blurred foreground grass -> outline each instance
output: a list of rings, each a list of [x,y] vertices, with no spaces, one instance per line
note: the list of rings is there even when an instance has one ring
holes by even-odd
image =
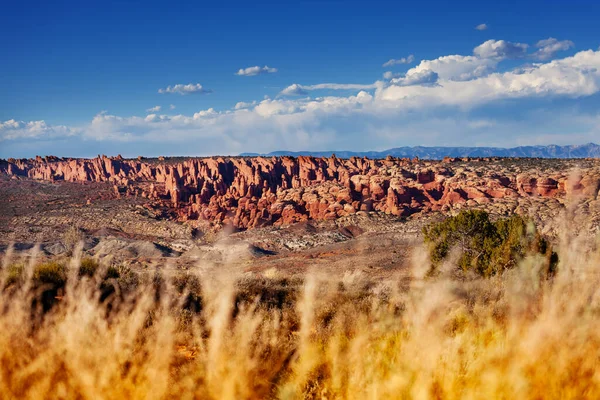
[[[23,263],[7,254],[3,261],[0,284],[0,387],[3,398],[102,399],[126,398],[241,399],[280,398],[359,399],[412,398],[418,399],[545,398],[600,398],[600,252],[597,240],[570,236],[567,231],[554,247],[560,259],[554,273],[548,276],[548,258],[538,252],[521,259],[516,267],[488,278],[457,267],[459,258],[436,260],[437,270],[433,275],[427,250],[415,248],[412,271],[403,279],[376,282],[360,272],[349,271],[343,276],[309,275],[303,278],[288,278],[275,271],[241,276],[211,276],[186,273],[164,276],[157,272],[142,276],[126,268],[101,266],[91,259],[80,260],[77,250],[67,263],[39,263],[34,256]]]

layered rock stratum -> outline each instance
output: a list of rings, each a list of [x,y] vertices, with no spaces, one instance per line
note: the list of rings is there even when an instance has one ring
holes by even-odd
[[[223,157],[174,159],[129,159],[101,156],[91,159],[60,158],[50,156],[45,158],[0,160],[0,172],[16,179],[24,178],[54,182],[106,182],[112,184],[115,197],[135,197],[145,199],[149,207],[161,210],[178,221],[207,220],[215,226],[231,225],[239,230],[269,225],[285,225],[306,220],[329,220],[374,211],[399,216],[432,211],[446,211],[456,207],[477,206],[514,199],[529,198],[565,199],[575,197],[586,198],[590,207],[598,207],[600,184],[600,160],[553,161],[537,159],[487,158],[468,159],[452,158],[436,161],[388,157],[384,159],[352,158],[278,157]]]

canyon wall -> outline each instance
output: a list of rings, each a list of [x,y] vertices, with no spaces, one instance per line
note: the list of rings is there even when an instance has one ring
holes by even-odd
[[[93,159],[68,159],[54,157],[0,160],[0,172],[16,178],[23,177],[48,181],[95,182],[111,182],[117,196],[142,196],[156,206],[167,207],[178,220],[206,219],[218,225],[229,224],[242,229],[272,224],[287,224],[310,219],[327,220],[362,211],[378,211],[404,217],[420,211],[444,210],[463,203],[474,205],[505,197],[534,196],[563,197],[576,194],[597,198],[600,185],[600,173],[598,168],[586,169],[582,175],[568,171],[542,172],[534,167],[521,167],[517,158],[512,165],[509,159],[445,159],[439,162],[402,159],[390,157],[380,160],[353,157],[349,159],[304,157],[225,157],[149,160],[142,158],[132,160],[115,157],[99,156]]]

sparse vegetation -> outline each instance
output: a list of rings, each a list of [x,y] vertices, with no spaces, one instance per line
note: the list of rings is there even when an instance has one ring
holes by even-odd
[[[61,288],[65,285],[67,277],[66,271],[66,267],[64,264],[57,262],[47,262],[39,265],[35,268],[33,276],[33,281],[39,284],[48,284],[53,286],[57,288]]]
[[[600,249],[584,238],[566,237],[559,241],[560,266],[550,280],[545,278],[548,261],[537,233],[522,219],[490,221],[485,214],[466,214],[446,226],[475,227],[474,236],[485,245],[489,234],[501,246],[485,255],[500,273],[456,281],[443,274],[423,277],[420,261],[415,261],[414,270],[403,280],[373,280],[359,271],[339,276],[287,277],[273,270],[236,276],[199,275],[192,272],[137,273],[124,266],[105,267],[88,258],[82,260],[76,274],[69,274],[70,263],[43,263],[33,267],[30,285],[24,283],[27,267],[4,260],[0,281],[14,281],[0,292],[0,387],[5,398],[74,398],[293,399],[340,399],[573,398],[598,398],[600,394],[598,347],[600,340],[599,300],[600,276],[596,268],[600,263]],[[60,287],[63,291],[48,308],[39,306],[40,287]],[[416,249],[415,260],[428,258]],[[445,262],[462,262],[444,255]],[[457,234],[447,227],[446,236]],[[461,265],[486,267],[472,262]]]
[[[77,226],[71,225],[65,232],[63,235],[62,241],[65,247],[66,251],[68,255],[72,255],[72,254],[76,247],[80,242],[84,240],[85,236],[83,231]]]
[[[13,264],[10,264],[7,268],[4,275],[4,284],[5,288],[13,285],[17,285],[21,283],[23,276],[24,265],[21,263],[17,263]]]
[[[439,266],[455,250],[458,254],[458,266],[464,271],[474,271],[481,275],[489,277],[515,267],[525,255],[540,254],[547,258],[546,272],[553,272],[557,261],[556,257],[548,243],[541,235],[533,223],[516,214],[510,217],[491,222],[488,212],[477,210],[464,210],[455,216],[449,217],[440,222],[432,224],[423,228],[424,238],[429,247],[430,255],[434,267]]]
[[[95,260],[92,258],[87,257],[82,259],[80,264],[79,271],[79,275],[80,277],[85,276],[90,277],[90,278],[94,276],[100,267],[99,263]]]

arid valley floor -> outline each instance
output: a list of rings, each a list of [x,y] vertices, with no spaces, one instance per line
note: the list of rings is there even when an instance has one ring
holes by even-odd
[[[39,243],[44,256],[60,256],[68,252],[65,235],[79,234],[85,241],[85,253],[100,259],[137,264],[157,263],[175,268],[192,268],[200,263],[234,266],[242,272],[274,268],[293,274],[311,267],[343,271],[351,265],[370,273],[381,274],[402,268],[408,257],[407,248],[418,242],[422,227],[427,223],[466,208],[484,209],[494,216],[506,216],[516,213],[530,217],[551,236],[556,236],[560,214],[568,210],[582,218],[578,228],[591,233],[598,232],[600,224],[600,160],[500,159],[447,159],[443,161],[425,161],[390,158],[386,160],[297,158],[229,158],[144,160],[99,157],[91,160],[73,159],[0,160],[0,249],[13,242],[18,250],[27,250]]]

